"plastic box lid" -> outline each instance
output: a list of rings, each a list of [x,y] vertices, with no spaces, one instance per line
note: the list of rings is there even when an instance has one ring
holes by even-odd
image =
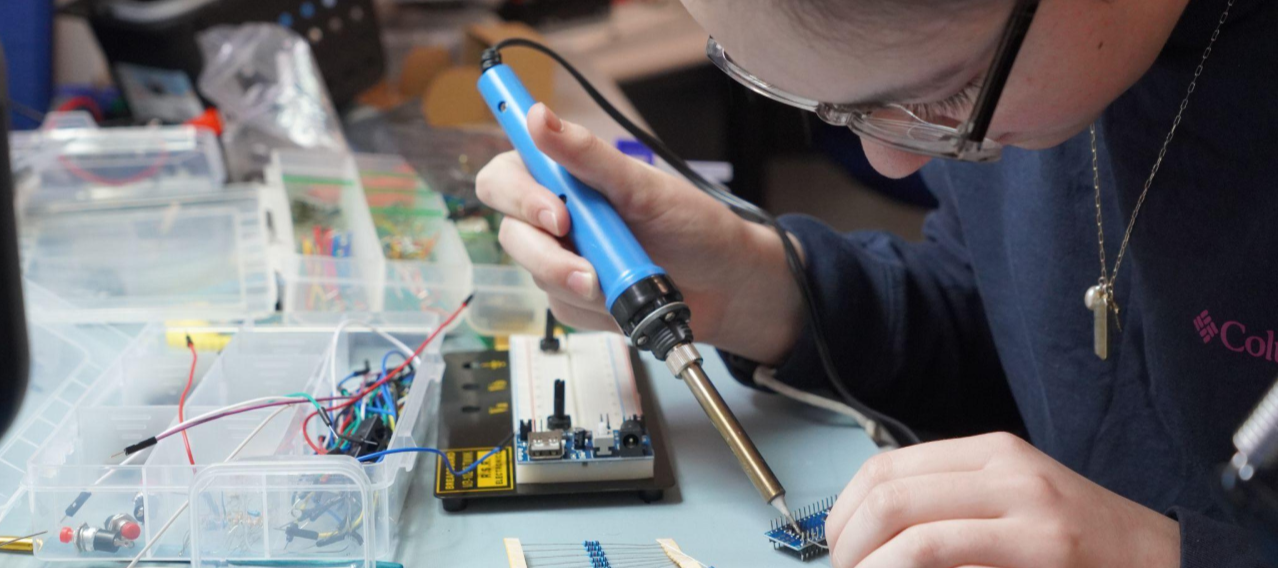
[[[21,409],[11,428],[0,441],[0,534],[18,534],[26,531],[26,507],[15,507],[25,493],[23,479],[27,460],[47,443],[61,421],[90,391],[90,386],[123,351],[132,338],[111,326],[77,326],[53,323],[28,323],[31,360],[28,389]],[[26,281],[24,288],[27,313],[38,313],[43,310],[66,308],[63,302],[39,286]]]
[[[256,188],[248,187],[205,198],[191,197],[156,205],[88,209],[28,216],[20,229],[20,245],[24,277],[62,300],[55,307],[39,310],[28,317],[43,322],[82,323],[138,323],[178,319],[197,319],[228,322],[264,317],[274,311],[277,293],[267,257],[264,225],[257,203]]]
[[[86,205],[140,201],[220,193],[227,179],[217,135],[188,125],[135,127],[99,129],[87,112],[50,112],[40,130],[10,134],[13,172],[22,211],[82,207]]]

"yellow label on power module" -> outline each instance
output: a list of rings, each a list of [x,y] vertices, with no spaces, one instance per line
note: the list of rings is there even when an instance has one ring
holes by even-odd
[[[459,476],[452,475],[444,465],[443,460],[437,460],[436,481],[436,495],[514,490],[514,477],[512,453],[513,449],[509,446],[505,446],[499,451],[486,459],[471,471]],[[477,460],[492,451],[492,447],[453,449],[444,450],[454,468],[460,471],[469,467]]]

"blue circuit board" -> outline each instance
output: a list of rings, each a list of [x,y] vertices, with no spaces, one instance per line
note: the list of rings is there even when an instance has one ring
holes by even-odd
[[[530,441],[516,438],[515,443],[517,461],[523,463],[540,463],[560,461],[582,461],[651,458],[655,455],[648,434],[641,436],[638,446],[631,452],[623,452],[620,447],[622,437],[620,429],[613,429],[613,435],[614,442],[607,452],[601,454],[594,445],[593,435],[588,432],[582,444],[577,444],[578,438],[573,431],[564,431],[560,439],[562,444],[563,456],[555,459],[532,459],[529,454],[530,448]]]
[[[823,554],[828,550],[826,546],[825,524],[830,509],[836,500],[831,497],[793,512],[799,533],[783,518],[773,520],[771,529],[764,534],[773,544],[774,549],[785,552],[805,561]]]

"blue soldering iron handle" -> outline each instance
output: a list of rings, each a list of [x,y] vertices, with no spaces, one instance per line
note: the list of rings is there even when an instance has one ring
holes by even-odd
[[[579,252],[595,269],[609,309],[623,292],[643,280],[666,272],[654,264],[628,227],[605,197],[580,181],[538,149],[527,127],[527,114],[535,102],[511,68],[503,64],[497,64],[484,71],[478,83],[481,94],[535,180],[564,199],[572,222],[569,237]]]

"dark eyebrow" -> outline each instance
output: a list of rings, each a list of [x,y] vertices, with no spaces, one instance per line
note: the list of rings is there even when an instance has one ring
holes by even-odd
[[[950,65],[914,83],[891,87],[864,97],[861,100],[845,104],[853,105],[882,104],[897,103],[921,99],[954,82],[954,77],[968,71],[968,62],[958,62]]]

